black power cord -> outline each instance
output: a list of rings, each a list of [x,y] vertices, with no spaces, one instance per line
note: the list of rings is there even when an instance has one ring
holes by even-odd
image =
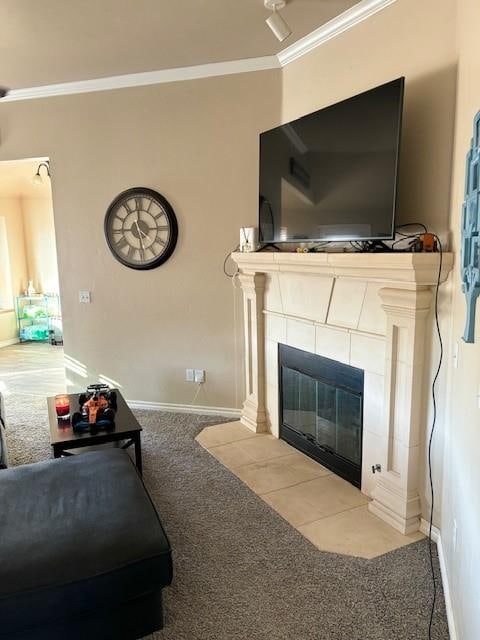
[[[443,263],[443,248],[440,238],[434,234],[439,250],[439,264],[435,295],[434,311],[436,328],[440,349],[438,365],[436,370],[431,389],[433,408],[432,424],[430,432],[428,448],[428,463],[431,503],[430,510],[429,533],[429,555],[433,589],[433,593],[428,630],[428,639],[432,640],[432,628],[436,602],[437,590],[432,542],[432,537],[434,506],[434,488],[432,472],[432,445],[436,425],[437,413],[436,385],[440,372],[443,360],[444,352],[443,341],[440,328],[438,308],[439,289],[441,282],[441,275]]]
[[[436,386],[443,362],[444,349],[440,326],[438,305],[439,299],[439,290],[441,283],[441,276],[443,264],[443,247],[440,239],[437,234],[432,234],[436,240],[439,256],[439,264],[435,291],[434,308],[435,324],[440,350],[438,363],[432,383],[431,392],[433,411],[431,427],[428,442],[428,469],[431,505],[430,506],[428,539],[429,543],[429,558],[433,591],[428,630],[428,640],[432,640],[432,633],[437,595],[437,587],[432,539],[433,521],[435,498],[432,466],[432,448],[437,419],[437,407]],[[419,239],[424,233],[428,233],[427,227],[422,223],[410,223],[397,226],[395,230],[400,239],[394,240],[390,247],[392,251],[396,250],[396,245],[403,241]],[[350,242],[351,246],[357,251],[366,251],[371,250],[366,242]],[[422,228],[421,232],[408,231],[412,227]],[[405,228],[405,232],[398,231]]]
[[[229,278],[233,278],[236,274],[238,270],[237,268],[233,274],[232,274],[227,271],[227,263],[230,258],[231,254],[232,253],[238,251],[240,245],[237,245],[232,251],[226,254],[223,264],[223,269],[224,275],[228,277]]]
[[[382,252],[405,251],[413,251],[412,246],[408,246],[407,248],[397,249],[397,245],[408,240],[418,240],[423,233],[428,234],[428,229],[423,223],[415,222],[398,225],[395,228],[395,237],[390,245],[388,240],[383,241],[379,240],[364,240],[362,241],[356,240],[348,242],[355,252]],[[407,230],[413,227],[417,227],[422,229],[422,232],[411,230],[407,232],[400,231],[401,228]],[[400,236],[400,238],[396,240],[396,236]]]
[[[440,328],[438,302],[439,302],[439,292],[443,263],[443,249],[441,241],[438,235],[432,234],[436,240],[439,256],[439,262],[436,286],[435,290],[434,309],[435,323],[439,346],[439,358],[437,368],[432,382],[431,391],[433,410],[432,421],[428,443],[428,469],[431,501],[430,510],[428,539],[429,541],[429,557],[433,592],[428,629],[428,640],[432,640],[432,632],[434,615],[437,596],[437,588],[432,540],[433,521],[435,498],[432,466],[432,448],[437,419],[437,407],[436,386],[443,362],[444,352],[443,341]],[[401,240],[397,240],[392,243],[392,249],[394,249],[395,245],[402,240],[419,238],[424,233],[428,233],[427,227],[421,223],[408,223],[410,224],[399,225],[396,229],[396,233],[401,236]],[[422,233],[404,233],[397,230],[401,228],[415,227],[414,226],[422,228]]]

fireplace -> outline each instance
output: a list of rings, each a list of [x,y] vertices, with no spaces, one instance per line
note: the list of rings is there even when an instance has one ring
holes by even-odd
[[[364,371],[360,369],[318,355],[285,345],[279,344],[278,349],[280,437],[356,486],[361,487]]]
[[[430,310],[439,270],[438,254],[418,253],[316,253],[259,252],[231,254],[240,271],[238,278],[244,299],[244,318],[245,396],[241,412],[241,423],[257,433],[268,432],[277,437],[288,437],[316,458],[319,450],[314,444],[317,434],[316,406],[307,413],[315,415],[315,422],[310,419],[310,440],[297,429],[293,414],[288,417],[292,424],[281,416],[278,346],[282,344],[354,367],[364,372],[362,431],[362,439],[361,482],[357,470],[355,482],[371,500],[367,509],[405,535],[419,529],[421,511],[420,492],[423,488],[422,461],[424,457],[424,442],[427,429],[422,391],[427,381],[425,345],[429,345],[433,326]],[[453,255],[445,252],[442,261],[441,282],[445,281],[452,267]],[[341,454],[346,460],[345,466],[358,469],[357,461]],[[381,466],[382,473],[370,473],[377,464]],[[361,386],[353,389],[357,398],[361,393]],[[293,365],[293,371],[302,372]]]

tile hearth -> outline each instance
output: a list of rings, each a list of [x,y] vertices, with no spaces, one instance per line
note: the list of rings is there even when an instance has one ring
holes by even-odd
[[[369,498],[350,484],[284,442],[269,434],[256,434],[238,421],[205,428],[196,438],[197,442],[243,482],[320,550],[370,559],[411,543],[425,537],[419,532],[404,536],[367,510]]]

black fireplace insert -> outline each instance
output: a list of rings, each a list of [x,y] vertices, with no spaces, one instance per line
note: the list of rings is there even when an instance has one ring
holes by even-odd
[[[314,354],[280,344],[279,349],[279,395],[280,437],[354,485],[361,488],[364,374],[363,370]]]

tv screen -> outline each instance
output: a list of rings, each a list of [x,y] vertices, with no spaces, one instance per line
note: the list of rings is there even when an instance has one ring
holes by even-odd
[[[261,134],[260,139],[260,185],[259,238],[262,243],[327,241],[382,240],[393,238],[400,138],[404,85],[404,78],[400,78]]]

